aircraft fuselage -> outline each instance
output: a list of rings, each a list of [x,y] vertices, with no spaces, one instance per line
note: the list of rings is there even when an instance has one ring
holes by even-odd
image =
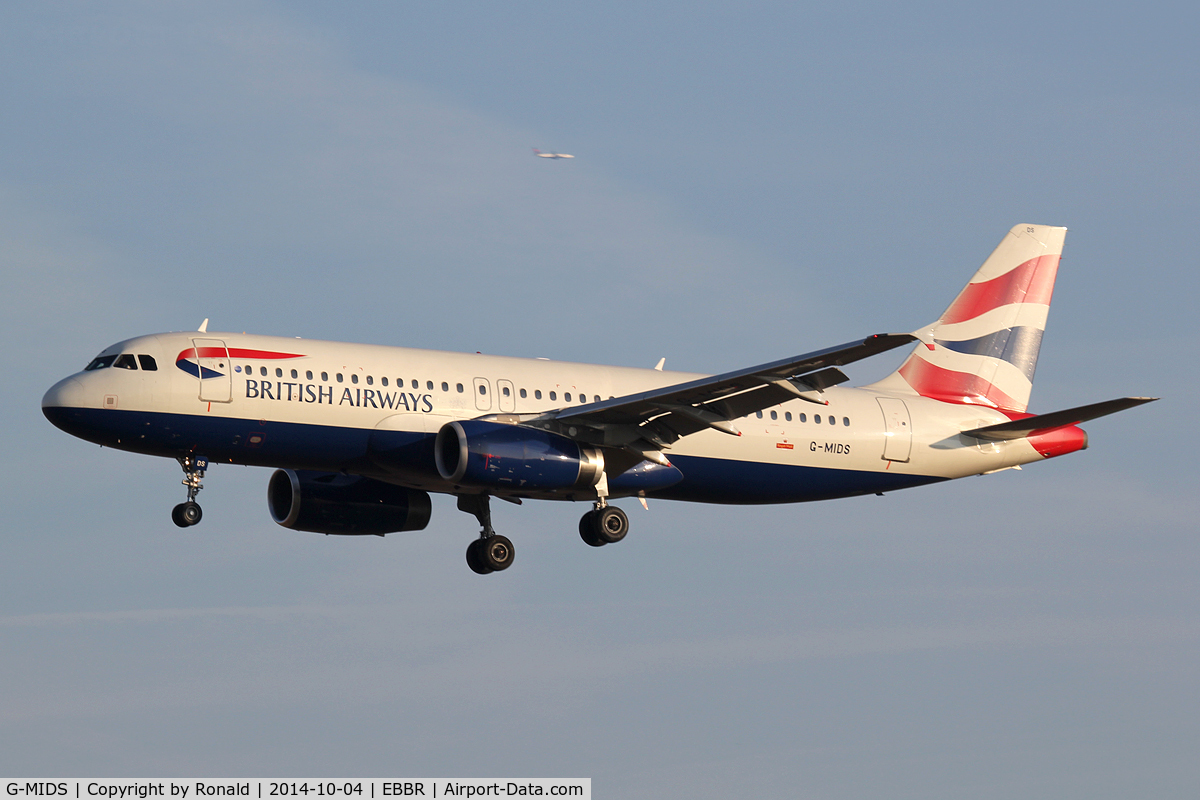
[[[434,462],[434,437],[445,423],[489,415],[528,414],[629,395],[705,377],[687,373],[228,333],[166,333],[131,339],[106,348],[97,359],[129,353],[134,369],[110,366],[78,373],[53,386],[43,403],[47,416],[62,429],[103,446],[173,458],[199,453],[216,463],[353,473],[432,492],[463,491],[440,477]],[[1027,440],[983,444],[959,432],[1010,419],[999,411],[979,406],[956,406],[920,397],[891,397],[876,390],[835,387],[825,390],[826,406],[797,399],[734,421],[740,437],[708,429],[679,440],[665,455],[684,475],[680,482],[653,494],[664,498],[717,503],[785,503],[875,493],[1006,468],[1044,458]],[[514,486],[490,494],[570,500],[596,500],[593,488],[545,491]],[[889,428],[881,398],[909,416],[905,426]],[[135,357],[149,355],[158,369],[144,370]]]

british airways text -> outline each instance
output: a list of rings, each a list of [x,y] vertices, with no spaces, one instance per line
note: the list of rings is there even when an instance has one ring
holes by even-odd
[[[364,408],[387,409],[426,413],[432,412],[434,407],[430,395],[370,389],[343,387],[336,404]],[[263,399],[290,402],[328,404],[335,404],[334,397],[335,387],[308,383],[246,379],[246,399]]]

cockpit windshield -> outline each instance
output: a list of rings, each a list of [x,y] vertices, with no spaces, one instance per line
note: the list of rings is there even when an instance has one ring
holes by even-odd
[[[110,367],[117,358],[116,354],[104,355],[96,357],[94,360],[85,367],[85,371],[91,371]]]
[[[138,370],[140,364],[142,370],[149,371],[157,371],[156,361],[151,355],[143,354],[121,353],[123,354],[103,355],[97,357],[85,367],[85,371],[92,371],[112,367],[130,370]]]

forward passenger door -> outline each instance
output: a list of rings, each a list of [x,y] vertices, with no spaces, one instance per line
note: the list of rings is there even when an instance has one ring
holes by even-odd
[[[232,398],[232,369],[226,345],[222,340],[195,338],[193,342],[195,349],[199,374],[199,399],[204,402],[230,403]]]

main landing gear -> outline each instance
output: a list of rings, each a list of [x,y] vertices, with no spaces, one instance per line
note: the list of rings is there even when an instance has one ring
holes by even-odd
[[[490,504],[490,497],[485,494],[479,495],[459,495],[457,503],[459,510],[474,514],[482,528],[479,538],[471,542],[466,551],[466,559],[469,567],[478,574],[485,574],[506,569],[513,563],[515,551],[511,541],[506,537],[495,533],[491,525]]]
[[[595,503],[593,510],[583,515],[579,523],[579,532],[583,541],[593,547],[600,547],[606,544],[620,542],[629,531],[629,521],[627,516],[620,508],[608,505],[603,498]]]
[[[189,527],[200,522],[202,517],[202,509],[194,500],[203,486],[201,482],[208,465],[208,461],[205,457],[186,456],[178,459],[185,476],[182,482],[187,488],[187,501],[174,507],[172,514],[172,521],[181,528]]]
[[[471,570],[478,574],[487,574],[506,569],[512,564],[515,550],[511,541],[506,537],[495,533],[491,525],[490,498],[487,494],[458,496],[457,503],[459,510],[473,514],[479,522],[482,529],[478,538],[471,542],[466,551],[466,560]],[[627,535],[630,525],[627,515],[620,508],[608,505],[605,499],[601,498],[595,503],[593,509],[580,518],[579,531],[582,540],[591,546],[596,547],[621,541]]]

